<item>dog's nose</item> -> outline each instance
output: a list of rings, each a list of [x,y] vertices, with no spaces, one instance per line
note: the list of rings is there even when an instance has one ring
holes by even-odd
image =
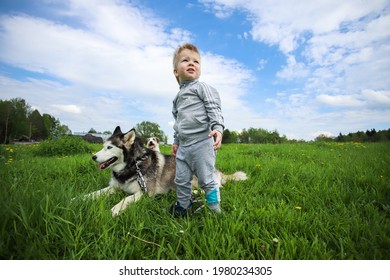
[[[92,158],[95,162],[97,158],[97,156],[95,155],[93,155]]]

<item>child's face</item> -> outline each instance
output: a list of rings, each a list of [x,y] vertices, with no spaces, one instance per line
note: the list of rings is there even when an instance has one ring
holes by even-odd
[[[200,56],[199,54],[193,51],[186,49],[185,49],[181,51],[179,55],[179,59],[175,69],[174,70],[174,74],[180,83],[182,82],[194,80],[199,78],[201,73]]]

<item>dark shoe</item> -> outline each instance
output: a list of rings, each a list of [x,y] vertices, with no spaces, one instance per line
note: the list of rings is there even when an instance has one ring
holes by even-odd
[[[186,217],[189,213],[191,209],[191,204],[187,209],[183,208],[178,202],[170,208],[169,213],[176,218]]]

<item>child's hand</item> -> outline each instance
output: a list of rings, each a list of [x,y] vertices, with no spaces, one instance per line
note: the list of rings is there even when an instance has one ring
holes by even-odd
[[[178,149],[178,145],[177,144],[173,144],[172,147],[172,155],[175,156],[176,156],[177,151]]]
[[[214,130],[210,132],[209,137],[213,137],[214,139],[214,145],[213,143],[214,150],[218,150],[221,146],[222,142],[222,133],[217,130]]]

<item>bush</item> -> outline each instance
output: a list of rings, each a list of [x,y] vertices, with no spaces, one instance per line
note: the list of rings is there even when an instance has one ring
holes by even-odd
[[[56,139],[51,140],[47,140],[43,142],[37,147],[36,151],[36,155],[41,156],[62,156],[79,154],[86,153],[92,153],[92,148],[89,143],[84,140],[80,137],[70,136],[63,136],[63,137]]]

